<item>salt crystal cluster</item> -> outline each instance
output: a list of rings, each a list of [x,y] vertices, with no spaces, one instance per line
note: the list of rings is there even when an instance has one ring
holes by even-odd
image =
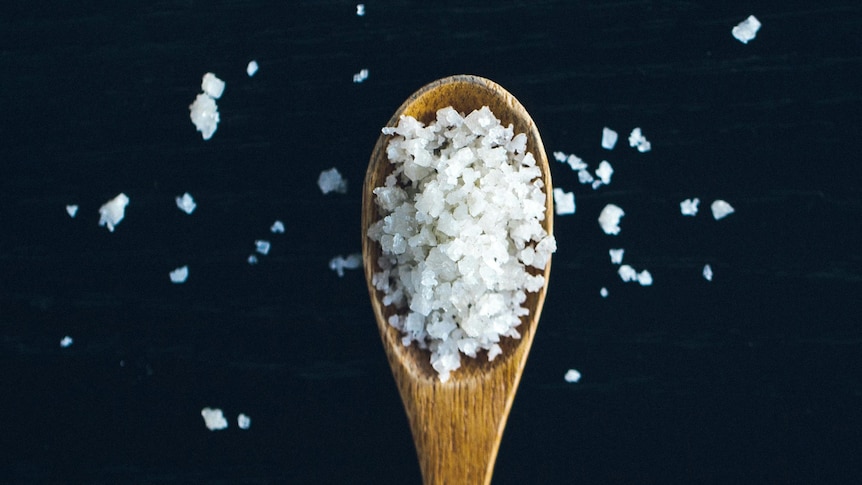
[[[209,140],[215,132],[220,119],[217,105],[215,100],[221,97],[225,88],[225,82],[218,78],[212,73],[207,73],[203,76],[201,88],[203,92],[197,95],[196,99],[189,107],[191,120],[195,126],[197,130],[201,132],[203,140]]]
[[[755,16],[751,15],[749,17],[732,28],[732,36],[744,44],[745,44],[754,39],[762,24],[760,22]]]
[[[687,216],[694,216],[697,214],[700,201],[699,198],[695,198],[691,199],[686,199],[680,203],[680,210],[682,215]]]
[[[105,225],[110,232],[113,232],[116,225],[117,225],[123,220],[126,206],[129,204],[129,198],[123,193],[121,193],[103,205],[99,208],[100,218],[99,225],[101,226]]]
[[[546,207],[545,186],[533,155],[526,152],[527,135],[514,133],[512,124],[505,128],[486,106],[465,116],[448,106],[436,112],[436,120],[427,126],[411,117],[402,116],[397,126],[383,128],[383,133],[391,136],[386,152],[394,168],[383,185],[373,190],[381,219],[369,228],[368,237],[380,244],[379,270],[371,281],[384,295],[383,304],[400,310],[389,319],[391,325],[401,331],[404,346],[414,343],[431,351],[430,363],[444,383],[461,364],[461,354],[474,358],[484,349],[490,361],[502,352],[499,342],[502,337],[520,338],[517,328],[528,311],[523,305],[528,293],[542,290],[545,277],[529,272],[546,268],[557,241],[542,228]]]
[[[362,264],[362,259],[359,253],[349,254],[346,258],[340,255],[333,258],[329,261],[329,268],[337,273],[338,277],[344,277],[344,269],[358,269]]]
[[[630,146],[637,149],[639,152],[643,153],[647,152],[651,150],[651,143],[643,136],[641,128],[637,127],[632,130],[632,131],[628,139]]]
[[[369,70],[367,69],[362,69],[357,73],[353,75],[353,82],[356,83],[361,83],[365,81],[368,77],[369,75]]]
[[[327,194],[332,192],[341,193],[347,193],[347,182],[336,168],[330,168],[332,169],[325,170],[320,173],[318,180],[318,185],[323,194]]]
[[[642,270],[641,272],[637,272],[631,265],[621,265],[618,271],[620,278],[625,282],[637,282],[642,286],[650,286],[653,282],[653,278],[648,270]]]

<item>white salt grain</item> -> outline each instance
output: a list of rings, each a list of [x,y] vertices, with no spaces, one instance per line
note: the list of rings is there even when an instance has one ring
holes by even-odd
[[[356,15],[359,16],[364,16],[365,14],[365,5],[360,3],[356,5]]]
[[[712,281],[713,277],[713,271],[710,265],[706,264],[703,268],[702,273],[704,278],[708,281]]]
[[[255,240],[255,250],[259,253],[263,255],[267,255],[270,250],[271,246],[270,242],[266,240]]]
[[[129,198],[123,193],[121,193],[103,205],[99,208],[100,217],[99,226],[105,225],[111,233],[114,231],[114,227],[117,225],[123,220],[126,206],[129,204]]]
[[[197,131],[200,131],[204,140],[209,140],[215,132],[220,119],[217,105],[213,98],[203,93],[197,95],[196,99],[189,107],[191,120],[195,126]]]
[[[619,234],[620,230],[619,224],[621,217],[625,215],[624,211],[619,207],[613,204],[607,204],[602,210],[598,219],[599,224],[604,232],[609,235],[615,235]]]
[[[256,73],[258,71],[259,67],[258,63],[254,60],[253,60],[248,63],[246,70],[247,74],[249,77],[253,77]]]
[[[353,75],[353,82],[356,83],[361,83],[365,81],[369,76],[369,70],[367,69],[361,69],[359,72]]]
[[[68,215],[72,218],[74,218],[75,217],[78,210],[78,205],[67,205],[66,207],[66,211]]]
[[[337,273],[339,277],[343,277],[345,269],[356,269],[361,267],[362,261],[360,253],[355,253],[347,256],[346,258],[339,255],[331,259],[329,263],[329,268]]]
[[[190,215],[196,209],[196,204],[192,196],[187,192],[180,196],[176,197],[176,203],[178,208],[184,212]]]
[[[755,16],[751,15],[749,17],[732,28],[732,34],[736,39],[745,44],[754,39],[761,26],[761,24]]]
[[[621,264],[623,259],[624,253],[624,249],[621,248],[617,249],[609,249],[609,253],[612,264]]]
[[[60,346],[63,348],[67,348],[73,344],[73,338],[67,335],[60,341]]]
[[[691,199],[687,199],[681,202],[680,203],[680,211],[683,216],[694,216],[697,214],[700,201],[699,198],[695,198]]]
[[[653,279],[649,271],[643,270],[637,274],[637,280],[641,286],[651,286],[653,282]]]
[[[203,93],[212,98],[217,99],[221,97],[225,88],[225,82],[220,79],[210,72],[203,75],[201,87]]]
[[[238,415],[237,419],[237,423],[239,428],[245,430],[249,429],[251,424],[251,418],[244,414],[242,413]]]
[[[596,176],[600,179],[602,184],[606,185],[610,184],[612,175],[614,171],[610,163],[605,160],[603,160],[599,165],[595,172]]]
[[[578,172],[578,176],[580,184],[589,184],[594,182],[594,178],[590,172],[585,169],[580,169]]]
[[[410,117],[402,116],[396,126],[381,130],[391,137],[386,151],[394,170],[383,186],[373,189],[380,219],[369,228],[367,236],[380,244],[382,251],[372,283],[383,295],[382,303],[400,310],[389,318],[389,323],[401,332],[403,346],[416,345],[430,352],[430,364],[445,383],[461,364],[461,355],[474,358],[484,349],[490,361],[503,351],[498,343],[502,337],[520,338],[517,328],[528,311],[523,305],[529,292],[539,291],[544,285],[544,275],[527,272],[527,267],[544,270],[556,248],[556,240],[541,227],[548,201],[540,170],[532,154],[525,152],[527,135],[514,133],[512,124],[505,128],[486,106],[465,115],[449,107],[437,111],[436,120],[427,126]]]
[[[228,423],[221,409],[212,409],[208,407],[202,409],[201,414],[205,422],[207,428],[212,431],[225,429],[228,427]]]
[[[723,200],[718,199],[714,201],[711,205],[711,209],[713,216],[715,220],[719,220],[735,212],[735,210],[730,204]]]
[[[187,280],[189,272],[188,265],[180,267],[175,269],[169,273],[170,279],[172,283],[179,284],[183,283]]]
[[[638,277],[638,273],[634,268],[629,265],[621,265],[618,270],[618,274],[623,282],[627,282],[636,281]]]
[[[605,126],[602,131],[602,138],[601,145],[603,149],[612,150],[617,142],[618,138],[618,133],[615,131]]]
[[[643,153],[647,152],[651,150],[651,145],[649,141],[644,137],[642,133],[641,128],[637,127],[632,130],[632,131],[628,139],[630,146],[636,148],[639,152]]]
[[[556,215],[564,215],[575,214],[576,209],[574,192],[566,192],[560,188],[554,188],[553,190],[554,206]]]
[[[321,172],[318,179],[318,185],[323,194],[327,194],[331,192],[342,193],[342,194],[347,192],[347,182],[336,168],[332,168]]]
[[[252,254],[248,256],[247,261],[249,265],[255,265],[259,262],[257,256],[253,254]]]
[[[606,287],[602,287],[600,290],[600,296],[603,298],[607,298],[609,294],[608,290]]]
[[[582,376],[580,372],[574,369],[569,369],[564,376],[564,380],[569,383],[578,383]]]
[[[270,230],[273,233],[284,233],[285,231],[285,227],[283,222],[279,220],[276,220],[271,227]]]

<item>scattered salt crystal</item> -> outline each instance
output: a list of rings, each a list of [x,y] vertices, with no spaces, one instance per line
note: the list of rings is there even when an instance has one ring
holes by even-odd
[[[359,16],[364,16],[365,14],[365,5],[360,3],[356,5],[356,15]]]
[[[67,335],[61,340],[60,345],[61,347],[66,348],[67,348],[73,344],[73,338]]]
[[[600,294],[602,298],[607,298],[609,294],[609,293],[606,287],[602,287],[600,290]]]
[[[555,160],[562,163],[565,162],[567,157],[566,154],[560,151],[556,151],[552,153],[555,159]]]
[[[730,204],[723,200],[718,199],[714,201],[711,205],[711,209],[714,219],[717,220],[721,219],[735,212],[735,210]]]
[[[566,161],[573,171],[578,171],[585,170],[588,165],[580,158],[573,154],[570,154],[566,159]]]
[[[189,270],[187,265],[179,267],[170,272],[169,274],[171,282],[178,284],[184,283],[188,279]]]
[[[579,183],[584,184],[588,184],[593,182],[594,178],[590,172],[585,169],[580,169],[578,172]]]
[[[702,273],[704,278],[708,281],[712,281],[713,277],[713,271],[710,265],[706,264],[703,268],[703,269]]]
[[[271,246],[270,242],[266,240],[255,240],[255,248],[257,252],[263,255],[267,255],[270,250]]]
[[[612,174],[615,172],[609,162],[603,160],[599,165],[595,172],[596,176],[601,180],[601,183],[605,185],[610,184]]]
[[[680,206],[681,214],[685,216],[694,216],[697,214],[700,201],[699,198],[694,198],[692,199],[687,199],[681,202],[680,201]]]
[[[253,254],[252,254],[248,256],[247,261],[249,265],[255,265],[259,262],[257,256]]]
[[[246,430],[250,428],[251,422],[251,418],[244,414],[242,413],[238,415],[237,419],[238,427],[241,429]]]
[[[353,75],[353,82],[356,83],[361,83],[363,82],[368,78],[369,74],[369,70],[367,69],[361,69],[359,72]]]
[[[609,253],[612,264],[621,264],[623,259],[624,253],[624,249],[621,248],[617,249],[609,249]]]
[[[228,423],[221,409],[212,409],[208,407],[202,409],[201,414],[205,422],[207,428],[212,431],[225,429],[228,427]]]
[[[111,233],[114,231],[114,227],[123,220],[126,206],[129,204],[129,198],[123,193],[121,193],[103,205],[99,208],[100,217],[99,226],[105,225]]]
[[[637,280],[638,276],[637,272],[634,268],[629,265],[621,265],[619,269],[618,268],[618,273],[623,282],[628,282]]]
[[[78,210],[78,205],[67,205],[66,207],[66,211],[71,218],[75,217]]]
[[[284,233],[285,231],[285,227],[282,221],[278,220],[276,220],[271,227],[270,230],[273,233]]]
[[[176,203],[179,209],[185,212],[190,215],[196,209],[196,204],[192,196],[187,192],[180,196],[176,197]]]
[[[602,138],[601,145],[604,149],[611,150],[614,148],[616,143],[618,139],[618,133],[615,131],[605,126],[602,131]]]
[[[343,193],[342,194],[347,192],[347,182],[336,168],[332,168],[321,172],[318,179],[318,185],[324,195],[331,192]]]
[[[761,26],[761,24],[755,16],[751,15],[732,29],[732,34],[736,39],[745,44],[754,39]]]
[[[259,67],[258,63],[254,60],[253,60],[248,63],[246,70],[248,76],[251,77],[255,75],[259,68]]]
[[[600,214],[598,221],[603,231],[609,235],[615,235],[619,234],[620,230],[619,224],[621,217],[625,215],[624,211],[619,207],[613,204],[607,204],[603,209]]]
[[[203,75],[201,87],[203,93],[212,98],[217,99],[221,97],[225,88],[225,82],[220,79],[210,72]]]
[[[637,274],[637,280],[641,286],[649,286],[653,284],[653,279],[650,273],[646,270],[642,270],[641,272]]]
[[[569,383],[578,383],[582,376],[580,372],[574,369],[569,369],[564,376],[564,380]]]
[[[641,128],[637,127],[632,130],[632,131],[628,139],[631,147],[635,147],[638,151],[642,153],[647,152],[651,150],[651,145],[649,141],[644,137],[642,133]]]
[[[566,192],[560,188],[553,188],[553,194],[555,211],[556,215],[562,215],[575,214],[576,209],[574,192]]]
[[[217,106],[215,100],[211,97],[203,93],[197,95],[195,101],[189,106],[190,112],[190,117],[197,130],[201,132],[203,140],[209,140],[215,132],[220,119]]]
[[[339,277],[343,277],[345,269],[356,269],[360,267],[362,263],[362,259],[359,253],[349,254],[346,258],[339,255],[331,259],[329,263],[329,268],[334,271],[336,271]]]

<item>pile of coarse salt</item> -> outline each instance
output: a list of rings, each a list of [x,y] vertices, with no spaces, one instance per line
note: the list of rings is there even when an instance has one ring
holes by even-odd
[[[504,128],[487,106],[464,116],[451,107],[438,110],[435,121],[426,126],[411,117],[402,116],[397,126],[383,128],[383,133],[392,136],[386,153],[394,168],[383,186],[373,190],[381,219],[368,228],[368,237],[379,243],[383,253],[378,260],[380,271],[373,276],[373,285],[384,294],[383,305],[393,305],[401,311],[389,317],[389,323],[402,332],[405,347],[413,342],[431,352],[430,363],[444,383],[461,364],[461,354],[475,358],[484,349],[490,361],[502,352],[499,342],[502,337],[520,338],[517,328],[528,311],[523,305],[529,292],[538,292],[544,285],[544,276],[530,274],[528,267],[544,270],[557,244],[541,225],[546,208],[545,186],[533,155],[526,152],[526,134],[515,135],[512,125]]]

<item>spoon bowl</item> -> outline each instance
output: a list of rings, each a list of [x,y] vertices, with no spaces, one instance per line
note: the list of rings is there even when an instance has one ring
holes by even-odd
[[[364,269],[373,309],[386,354],[409,420],[425,484],[489,484],[505,425],[530,349],[546,294],[551,261],[543,270],[528,268],[535,274],[544,274],[545,284],[538,292],[528,293],[524,306],[530,313],[521,318],[520,339],[501,338],[502,353],[489,363],[484,351],[475,358],[462,357],[460,368],[452,372],[449,380],[444,384],[430,364],[430,353],[413,345],[406,347],[402,344],[400,331],[390,325],[387,319],[398,310],[382,304],[383,294],[372,285],[373,274],[379,270],[378,259],[382,252],[379,244],[367,237],[367,229],[380,218],[372,191],[383,184],[393,168],[387,157],[386,148],[390,137],[382,134],[374,147],[366,174],[362,198],[362,242]],[[385,126],[396,127],[401,116],[411,116],[426,125],[434,121],[438,110],[450,106],[465,115],[486,105],[504,126],[513,125],[515,134],[524,133],[527,137],[527,151],[532,153],[540,170],[546,196],[545,218],[541,223],[549,235],[553,234],[552,188],[549,165],[538,130],[526,110],[508,91],[490,80],[470,75],[458,75],[441,79],[424,86],[405,101]]]

